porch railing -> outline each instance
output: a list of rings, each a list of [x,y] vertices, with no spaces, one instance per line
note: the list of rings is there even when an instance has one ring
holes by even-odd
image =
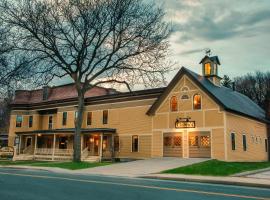
[[[73,149],[61,149],[45,148],[39,148],[35,149],[35,154],[38,155],[53,155],[54,153],[54,156],[72,156],[73,154]]]
[[[81,156],[81,158],[84,159],[88,157],[88,147],[87,147],[82,151]]]

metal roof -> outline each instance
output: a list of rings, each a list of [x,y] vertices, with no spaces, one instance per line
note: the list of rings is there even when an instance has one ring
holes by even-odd
[[[268,122],[265,116],[265,111],[249,98],[241,93],[237,92],[223,86],[218,86],[214,84],[209,80],[205,77],[198,74],[184,67],[182,67],[170,83],[166,89],[150,108],[147,113],[149,115],[154,115],[158,108],[181,78],[183,75],[187,75],[192,80],[204,91],[218,104],[227,111],[255,119],[264,122]]]

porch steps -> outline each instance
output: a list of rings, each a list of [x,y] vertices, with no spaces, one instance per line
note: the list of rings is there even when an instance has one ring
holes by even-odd
[[[13,158],[14,161],[20,161],[33,160],[34,159],[33,155],[23,154],[19,155],[18,155]]]
[[[98,156],[88,156],[84,159],[82,160],[85,162],[99,162],[100,161],[100,157]]]

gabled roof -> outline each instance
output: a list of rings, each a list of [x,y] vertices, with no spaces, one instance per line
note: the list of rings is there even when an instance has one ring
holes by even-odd
[[[218,63],[216,64],[220,65],[220,62],[218,56],[212,56],[210,57],[206,55],[200,62],[199,64],[203,63],[205,59],[209,59],[213,62]]]
[[[208,94],[215,102],[225,110],[236,114],[244,116],[264,122],[268,122],[265,116],[265,111],[249,98],[241,93],[237,92],[223,86],[217,86],[215,85],[205,77],[202,76],[196,73],[191,71],[184,67],[182,67],[159,98],[157,99],[147,112],[148,115],[154,115],[156,111],[172,90],[178,82],[183,76],[183,75],[187,75],[194,83],[198,85],[198,87]]]

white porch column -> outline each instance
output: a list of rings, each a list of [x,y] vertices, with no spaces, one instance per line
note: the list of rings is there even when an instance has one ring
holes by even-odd
[[[34,152],[34,156],[36,154],[37,142],[37,138],[38,138],[36,133],[35,137],[35,141]]]
[[[101,136],[100,142],[101,146],[100,144],[100,148],[99,151],[100,149],[99,155],[100,159],[100,163],[102,161],[103,147],[103,133],[101,133],[101,134],[100,138]]]
[[[54,138],[53,136],[53,147],[52,160],[54,160],[55,153],[56,139],[56,134],[53,134]]]

